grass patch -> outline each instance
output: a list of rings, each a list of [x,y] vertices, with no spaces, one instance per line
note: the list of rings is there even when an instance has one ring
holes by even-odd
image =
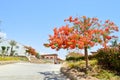
[[[23,56],[3,56],[5,57],[0,56],[0,61],[28,61],[28,58]]]
[[[102,70],[96,75],[95,76],[95,77],[101,80],[120,80],[120,76],[114,75],[116,74],[107,70]]]
[[[85,61],[83,60],[79,61],[77,61],[75,62],[71,61],[67,61],[66,64],[67,67],[72,68],[78,67],[83,68],[85,68]],[[89,66],[95,66],[97,64],[97,60],[90,60],[89,62]]]
[[[99,64],[98,66],[98,61],[96,60],[89,60],[89,64],[90,70],[88,71],[88,75],[91,76],[98,78],[100,80],[120,80],[120,76],[116,75],[115,72],[111,72],[113,71],[103,69]],[[80,69],[78,68],[83,69],[85,68],[85,61],[81,60],[82,61],[71,62],[73,61],[66,61],[66,67],[71,68]],[[79,70],[78,69],[78,71],[79,71]]]

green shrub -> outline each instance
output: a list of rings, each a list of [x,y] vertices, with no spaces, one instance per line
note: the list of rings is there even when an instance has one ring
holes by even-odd
[[[77,61],[84,60],[84,56],[80,56],[82,57],[68,57],[67,56],[66,61]]]
[[[120,77],[111,72],[110,72],[106,70],[102,70],[94,77],[96,77],[101,80],[120,80]]]
[[[73,52],[69,52],[67,56],[66,57],[66,61],[77,61],[84,60],[84,55],[81,53]]]
[[[36,58],[40,59],[40,54],[38,53],[36,53],[35,57],[36,55]]]
[[[100,49],[98,50],[98,54],[95,55],[96,59],[97,59],[99,64],[108,69],[118,71],[116,72],[120,72],[120,53],[118,48],[116,47],[112,47],[114,48],[106,48]]]

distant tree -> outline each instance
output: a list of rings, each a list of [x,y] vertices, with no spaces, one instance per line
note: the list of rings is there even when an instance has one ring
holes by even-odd
[[[16,49],[19,49],[19,46],[16,46]]]
[[[13,40],[12,39],[9,43],[11,46],[10,56],[13,56],[14,54],[13,47],[16,46],[17,42]]]
[[[2,58],[5,54],[6,47],[5,46],[1,46],[2,50]]]
[[[40,59],[40,54],[38,53],[36,53],[36,58]]]
[[[82,53],[70,52],[69,52],[66,57],[68,58],[69,57],[75,57],[75,58],[79,57],[84,56]]]
[[[26,52],[30,54],[30,55],[34,55],[34,57],[37,53],[35,49],[31,47],[27,46],[23,46],[26,48]]]
[[[110,42],[112,43],[111,47],[117,47],[118,45],[116,38],[115,40]]]
[[[76,61],[83,60],[84,59],[84,55],[81,53],[73,52],[69,52],[66,57],[66,60],[69,61]]]
[[[27,56],[30,62],[31,59],[30,58],[31,54],[32,55],[36,56],[37,54],[36,50],[33,48],[29,46],[25,46],[23,47],[27,50],[25,50],[26,52],[24,53],[29,54]]]

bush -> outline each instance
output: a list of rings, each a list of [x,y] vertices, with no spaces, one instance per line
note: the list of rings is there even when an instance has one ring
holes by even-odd
[[[74,52],[69,52],[67,56],[66,57],[66,61],[77,61],[84,60],[84,58],[83,54]]]
[[[84,56],[80,56],[82,57],[68,57],[67,56],[66,61],[77,61],[84,60]]]
[[[70,68],[80,69],[80,70],[85,68],[85,61],[81,60],[82,61],[70,62],[68,60],[67,65],[67,67]]]
[[[40,54],[38,53],[36,53],[36,58],[40,59]]]
[[[118,71],[116,72],[120,72],[120,53],[118,48],[116,47],[112,47],[114,48],[103,48],[98,50],[98,54],[95,55],[96,59],[97,59],[99,64],[108,69]]]

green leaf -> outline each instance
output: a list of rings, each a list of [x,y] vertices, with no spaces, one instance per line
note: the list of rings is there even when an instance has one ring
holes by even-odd
[[[57,43],[53,45],[57,46],[55,47],[58,47],[58,44]]]

